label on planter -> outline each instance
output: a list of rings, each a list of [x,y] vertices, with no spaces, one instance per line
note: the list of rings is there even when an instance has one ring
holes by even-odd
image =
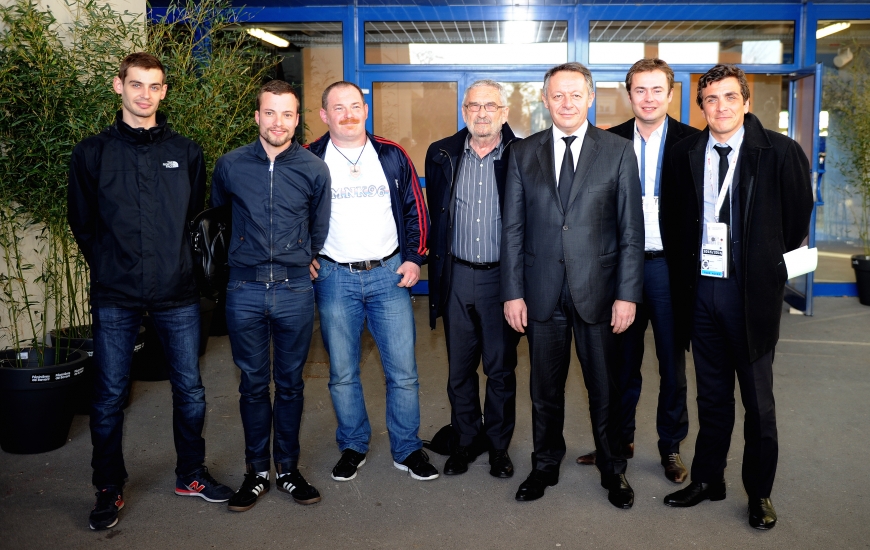
[[[88,357],[92,357],[93,355],[93,351],[88,351],[86,352],[88,356]]]
[[[50,382],[52,378],[50,374],[42,374],[40,375],[32,375],[31,378],[31,382],[34,383],[41,383]]]
[[[28,360],[29,358],[29,352],[25,352],[19,352],[17,358],[20,360]]]
[[[69,371],[65,371],[67,372],[61,372],[55,373],[55,380],[61,380],[70,378],[72,373]]]
[[[84,370],[84,367],[76,368],[73,374],[74,376],[78,376],[82,374]]]

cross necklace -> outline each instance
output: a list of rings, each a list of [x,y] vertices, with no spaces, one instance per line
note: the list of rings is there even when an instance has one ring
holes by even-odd
[[[351,177],[355,178],[359,178],[361,175],[361,169],[358,165],[359,163],[368,141],[367,138],[362,149],[356,161],[352,161],[345,155],[341,151],[331,140],[330,142],[336,150],[350,165],[349,169]]]

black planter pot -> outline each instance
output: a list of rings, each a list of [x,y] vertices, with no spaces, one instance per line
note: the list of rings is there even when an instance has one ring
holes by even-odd
[[[861,304],[870,306],[870,256],[864,255],[852,255],[851,260],[852,266],[855,271],[859,301]]]
[[[67,338],[66,334],[88,334],[90,330],[84,331],[85,327],[74,327],[74,330],[64,329],[50,333],[54,347],[64,351],[72,349],[84,351],[87,355],[84,373],[80,376],[74,391],[74,406],[75,414],[89,415],[92,401],[95,376],[93,359],[94,347],[93,338]],[[145,329],[140,327],[135,343],[133,361],[136,361],[136,357],[143,349]],[[129,405],[131,397],[132,375],[127,390],[127,397],[122,405],[125,410]]]
[[[84,351],[63,352],[52,348],[45,348],[45,366],[39,367],[35,349],[21,349],[23,357],[16,354],[15,350],[0,351],[0,448],[9,453],[30,454],[47,452],[63,446],[67,440],[74,413],[73,391],[84,371],[84,364],[88,356]]]

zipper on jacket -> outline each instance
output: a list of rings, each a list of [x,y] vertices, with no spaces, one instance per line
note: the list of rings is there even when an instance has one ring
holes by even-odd
[[[273,203],[273,192],[274,170],[274,160],[270,160],[269,172],[270,174],[270,200],[269,204],[270,214],[270,274],[270,280],[274,280],[273,271],[273,251],[274,247],[273,224],[273,212],[274,208]]]
[[[439,151],[443,153],[448,159],[450,163],[451,171],[451,178],[450,182],[451,188],[452,188],[455,182],[455,169],[452,161],[452,157],[450,155],[447,151],[443,149],[439,149]]]

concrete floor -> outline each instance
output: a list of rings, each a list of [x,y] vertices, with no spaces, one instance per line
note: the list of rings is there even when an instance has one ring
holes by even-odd
[[[169,382],[136,382],[131,406],[127,412],[124,447],[130,477],[118,526],[108,531],[91,532],[86,525],[92,502],[88,416],[76,416],[66,446],[53,452],[30,456],[0,453],[0,548],[460,548],[665,548],[669,547],[742,548],[867,548],[870,544],[870,492],[865,468],[870,408],[870,309],[850,298],[817,298],[815,317],[785,314],[775,364],[780,453],[779,469],[773,496],[780,522],[771,532],[758,532],[747,525],[746,495],[741,483],[742,419],[738,417],[726,477],[729,495],[723,502],[705,502],[692,509],[669,509],[661,499],[677,487],[663,477],[655,446],[656,364],[648,357],[643,366],[647,381],[638,412],[637,452],[626,473],[636,493],[635,507],[625,512],[609,505],[595,468],[575,465],[574,457],[592,448],[586,394],[576,361],[569,376],[566,434],[568,450],[559,481],[539,502],[517,503],[513,494],[530,469],[531,438],[527,346],[523,340],[518,371],[517,426],[510,452],[518,472],[512,480],[490,478],[485,454],[463,475],[418,483],[392,466],[384,422],[384,385],[378,354],[370,338],[366,340],[362,369],[373,434],[369,459],[354,482],[338,483],[329,477],[339,453],[334,442],[335,421],[327,388],[328,366],[319,333],[315,334],[306,374],[301,466],[306,479],[320,489],[324,500],[313,506],[298,506],[286,495],[272,490],[248,513],[231,513],[224,505],[175,496]],[[227,337],[212,338],[201,366],[209,404],[206,422],[207,464],[216,478],[237,489],[243,477],[243,436],[237,405],[238,372],[232,362]],[[421,436],[427,438],[450,419],[445,391],[447,371],[442,327],[428,331],[426,297],[416,300],[422,417]],[[691,462],[697,428],[693,364],[688,359],[690,431],[681,451],[687,466]],[[441,471],[445,458],[434,454],[433,462]],[[647,331],[648,351],[653,338]]]

